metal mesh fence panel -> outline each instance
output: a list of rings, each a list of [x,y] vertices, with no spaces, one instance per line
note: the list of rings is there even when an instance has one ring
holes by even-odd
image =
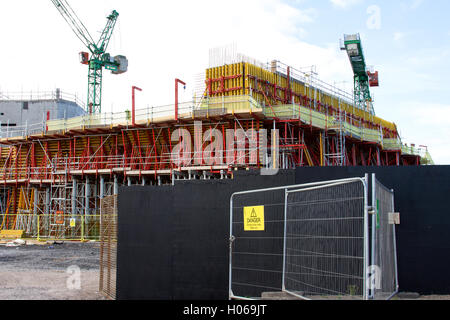
[[[275,188],[234,193],[230,201],[230,263],[229,286],[230,298],[243,299],[253,299],[266,298],[270,299],[285,298],[282,292],[301,298],[332,298],[337,297],[366,298],[365,273],[368,261],[368,248],[367,191],[365,179],[356,178]]]
[[[239,195],[233,197],[232,206],[232,238],[230,252],[231,267],[230,274],[230,296],[245,298],[260,298],[267,292],[281,292],[282,266],[283,262],[284,190],[278,190]]]
[[[91,240],[96,241],[100,239],[100,215],[68,215],[62,214],[58,215],[38,214],[34,215],[30,214],[6,214],[0,216],[0,230],[24,230],[23,238],[28,239],[47,240],[47,241],[54,240],[81,241]]]
[[[350,182],[341,183],[297,190],[287,191],[286,200],[287,205],[286,220],[284,289],[292,294],[308,299],[365,299],[366,240],[367,236],[365,216],[365,188],[362,179]]]
[[[117,259],[117,200],[117,196],[113,195],[101,199],[100,239],[100,266],[99,291],[101,292],[107,297],[114,300],[116,297],[116,281]]]
[[[395,224],[389,223],[389,214],[394,212],[394,193],[379,182],[373,177],[373,188],[375,196],[373,196],[373,205],[376,215],[373,216],[373,225],[372,230],[374,230],[372,251],[374,250],[373,256],[374,276],[372,286],[374,290],[373,299],[381,300],[388,299],[397,292],[398,288],[396,251]]]
[[[49,240],[53,239],[58,240],[79,240],[83,241],[88,240],[99,240],[100,219],[100,215],[38,215],[37,218],[38,223],[37,230],[37,239],[42,240],[44,239]]]

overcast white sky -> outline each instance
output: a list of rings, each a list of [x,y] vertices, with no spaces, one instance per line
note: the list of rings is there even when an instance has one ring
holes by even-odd
[[[71,5],[96,40],[106,23],[106,16],[114,9],[121,14],[108,50],[112,55],[123,54],[129,58],[129,72],[122,75],[111,75],[108,71],[104,71],[103,111],[122,111],[129,108],[131,103],[131,86],[136,85],[145,90],[137,96],[137,107],[164,105],[174,103],[174,78],[178,77],[188,83],[186,91],[181,90],[181,100],[191,100],[195,75],[203,72],[207,68],[209,48],[237,43],[238,51],[264,62],[276,59],[296,67],[316,65],[320,78],[350,90],[352,86],[352,71],[346,53],[339,50],[339,40],[344,33],[361,33],[368,63],[380,71],[381,87],[373,90],[376,100],[375,109],[378,115],[397,124],[405,141],[428,146],[433,157],[438,164],[450,164],[450,108],[447,95],[449,88],[450,24],[445,14],[450,8],[449,2],[444,0],[404,0],[394,1],[338,0],[229,0],[225,1],[207,0],[126,1],[110,0],[68,0]],[[18,0],[1,3],[0,8],[0,28],[2,36],[0,90],[4,92],[21,91],[53,90],[58,87],[67,92],[80,94],[85,100],[87,88],[87,67],[78,63],[78,52],[85,51],[82,44],[71,31],[50,0]]]

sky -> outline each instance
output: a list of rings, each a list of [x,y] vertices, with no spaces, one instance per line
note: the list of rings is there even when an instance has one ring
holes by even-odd
[[[297,68],[315,65],[320,79],[350,91],[353,85],[352,71],[346,53],[339,48],[339,40],[346,34],[360,33],[367,63],[380,73],[380,87],[371,89],[375,99],[375,111],[377,115],[396,124],[404,142],[427,146],[436,164],[450,164],[450,103],[447,93],[450,87],[450,23],[447,15],[450,10],[450,2],[446,0],[399,0],[395,1],[357,0],[189,0],[156,1],[142,0],[69,0],[70,4],[96,41],[106,23],[106,17],[114,8],[120,14],[108,51],[112,55],[124,54],[129,60],[128,72],[119,76],[104,71],[102,110],[118,112],[131,108],[131,86],[136,85],[144,90],[137,95],[137,108],[174,104],[174,79],[179,78],[187,83],[186,89],[179,92],[181,101],[191,101],[196,79],[208,67],[209,49],[235,43],[239,52],[263,62],[275,59]],[[87,89],[87,67],[79,63],[78,53],[86,50],[61,16],[50,0],[17,0],[0,3],[0,24],[2,47],[0,54],[0,93],[49,91],[59,88],[65,92],[76,94],[85,101]]]

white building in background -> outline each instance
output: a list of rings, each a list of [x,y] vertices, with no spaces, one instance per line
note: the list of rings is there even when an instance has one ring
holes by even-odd
[[[18,136],[20,132],[27,134],[36,133],[42,131],[45,126],[48,111],[50,120],[57,119],[68,119],[86,114],[83,104],[76,95],[67,94],[58,89],[54,91],[49,92],[10,94],[0,93],[0,121],[1,127],[0,131],[1,137],[7,137]]]

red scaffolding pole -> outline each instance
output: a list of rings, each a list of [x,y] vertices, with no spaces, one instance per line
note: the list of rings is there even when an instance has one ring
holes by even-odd
[[[175,121],[178,121],[178,105],[179,101],[178,100],[178,84],[180,84],[184,85],[185,88],[186,84],[186,83],[178,79],[175,79]]]
[[[135,92],[136,90],[141,91],[143,90],[138,87],[134,86],[132,86],[132,124],[134,127],[136,123],[135,120]]]

